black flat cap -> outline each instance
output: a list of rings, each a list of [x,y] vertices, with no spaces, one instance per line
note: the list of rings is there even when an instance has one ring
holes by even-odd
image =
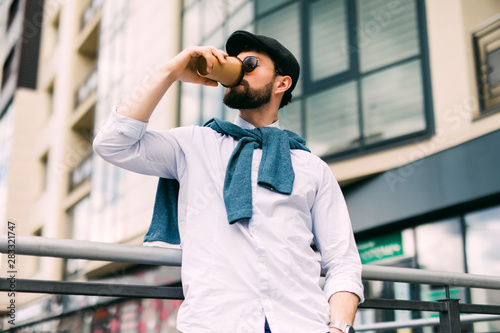
[[[247,31],[239,30],[231,34],[226,43],[226,52],[231,56],[237,56],[243,50],[248,48],[248,46],[256,46],[261,50],[268,54],[278,67],[282,69],[282,74],[290,76],[292,79],[292,83],[289,92],[293,90],[297,84],[300,72],[300,67],[298,62],[294,55],[289,50],[276,40],[270,37],[260,35],[256,35]]]

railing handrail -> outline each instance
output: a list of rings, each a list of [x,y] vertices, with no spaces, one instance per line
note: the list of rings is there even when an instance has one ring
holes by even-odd
[[[444,333],[459,332],[461,322],[500,320],[500,305],[464,304],[448,296],[450,286],[500,290],[500,277],[459,273],[432,271],[417,269],[367,265],[363,265],[362,279],[371,280],[439,285],[446,287],[447,298],[435,302],[412,300],[384,299],[367,299],[358,307],[365,308],[439,312],[439,330]],[[80,240],[51,238],[36,236],[17,236],[0,234],[0,253],[11,253],[13,239],[15,243],[15,254],[73,259],[80,259],[137,264],[180,266],[182,253],[180,249],[157,247],[146,247],[138,245],[96,242]],[[183,299],[182,287],[166,286],[151,286],[105,283],[31,280],[17,279],[15,285],[16,292],[60,294],[73,295],[101,295],[122,297],[172,299]],[[389,322],[361,325],[360,332],[376,328],[415,327],[436,325],[435,321],[416,319],[403,322]],[[0,278],[0,291],[8,291],[13,288],[8,278]],[[481,316],[469,316],[460,314],[484,314]],[[21,325],[27,325],[32,322],[28,320]],[[483,316],[490,313],[495,316]]]
[[[174,266],[180,266],[181,262],[181,251],[177,249],[173,249],[116,243],[108,243],[70,239],[39,237],[41,236],[26,236],[16,235],[15,254],[48,257],[53,257],[71,259],[79,259],[137,264]],[[1,233],[0,238],[0,253],[8,253],[8,248],[7,235]]]
[[[360,332],[380,330],[385,330],[405,328],[415,328],[433,326],[439,326],[440,322],[440,318],[434,317],[436,318],[425,318],[402,321],[386,322],[373,323],[361,325],[356,326],[356,332]],[[491,321],[500,320],[500,315],[463,315],[459,317],[461,323],[473,323],[485,321]]]
[[[180,249],[114,243],[108,243],[70,239],[50,238],[35,236],[25,236],[17,235],[16,240],[16,254],[73,259],[80,259],[154,265],[181,266],[181,253]],[[408,268],[391,267],[367,264],[363,265],[362,278],[366,280],[371,280],[423,284],[442,285],[447,286],[492,289],[500,289],[500,277],[494,276],[436,271]],[[0,234],[0,253],[8,253],[7,235]]]

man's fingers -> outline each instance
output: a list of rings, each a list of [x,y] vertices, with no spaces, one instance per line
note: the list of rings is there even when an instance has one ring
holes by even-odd
[[[209,46],[205,47],[201,47],[202,52],[201,55],[202,56],[206,59],[207,65],[207,71],[209,74],[212,70],[214,65],[214,61],[218,60],[221,64],[225,64],[226,62],[225,57],[228,55],[225,52],[213,46]]]
[[[221,64],[225,64],[227,62],[226,59],[226,58],[228,55],[227,53],[221,50],[217,49],[213,53],[218,59]]]
[[[179,62],[178,71],[178,79],[185,82],[189,82],[206,85],[207,86],[218,86],[217,82],[201,76],[198,71],[198,62],[201,57],[206,58],[206,69],[208,73],[212,72],[215,61],[219,61],[222,64],[226,63],[225,57],[228,55],[224,51],[220,50],[213,46],[190,46],[183,51],[184,55],[189,58],[182,58],[188,61],[181,69],[181,62]]]

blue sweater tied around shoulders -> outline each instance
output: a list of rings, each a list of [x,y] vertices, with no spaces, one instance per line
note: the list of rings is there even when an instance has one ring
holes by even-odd
[[[223,189],[223,195],[229,223],[232,224],[238,221],[250,219],[252,215],[251,167],[254,148],[262,148],[262,154],[257,181],[258,185],[282,194],[291,194],[295,176],[291,160],[290,149],[301,149],[309,152],[302,137],[288,130],[282,130],[276,127],[260,127],[253,129],[244,129],[230,122],[214,118],[203,125],[223,134],[232,136],[239,141],[228,162]],[[158,241],[173,244],[180,244],[180,239],[178,227],[178,202],[179,184],[177,180],[173,179],[160,178],[158,184],[151,224],[144,238],[144,242],[153,242]]]

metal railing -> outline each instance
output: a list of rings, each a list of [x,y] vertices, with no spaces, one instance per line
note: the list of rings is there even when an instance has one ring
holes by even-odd
[[[419,327],[436,325],[442,333],[456,333],[461,331],[460,327],[461,323],[483,321],[500,320],[500,305],[466,304],[450,298],[449,287],[461,287],[500,290],[500,277],[468,274],[419,270],[417,269],[364,265],[362,275],[363,280],[398,282],[443,286],[446,290],[447,297],[436,302],[427,301],[389,299],[367,299],[358,308],[439,312],[439,318],[416,319],[405,322],[386,322],[356,326],[358,332],[374,330]],[[181,265],[181,251],[177,249],[120,244],[49,238],[30,236],[15,236],[15,255],[22,255],[118,262],[131,264],[177,266]],[[89,282],[47,281],[43,280],[17,279],[15,287],[17,292],[69,295],[100,295],[135,298],[183,299],[182,287],[132,285],[128,284],[108,284]],[[9,253],[8,235],[0,235],[0,253]],[[0,291],[8,292],[11,288],[9,278],[0,278]]]

